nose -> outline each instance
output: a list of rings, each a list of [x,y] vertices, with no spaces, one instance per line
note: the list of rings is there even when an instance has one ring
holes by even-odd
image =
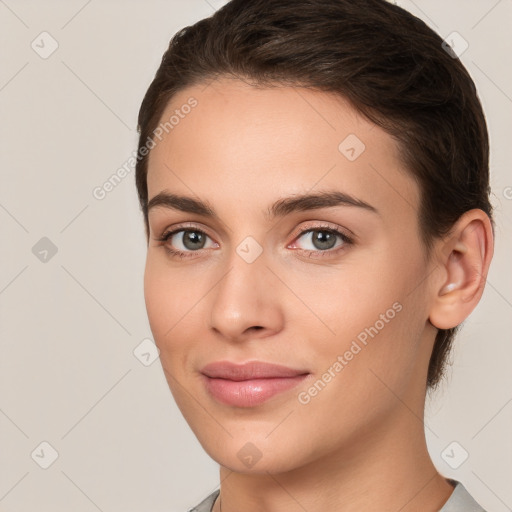
[[[274,274],[269,270],[264,253],[251,263],[247,262],[235,252],[229,262],[229,268],[215,288],[211,298],[211,328],[219,335],[227,340],[236,342],[251,338],[263,338],[278,332],[282,329],[284,317],[278,291],[278,281]]]

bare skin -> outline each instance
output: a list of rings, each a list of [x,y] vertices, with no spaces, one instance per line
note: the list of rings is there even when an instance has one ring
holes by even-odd
[[[241,81],[225,78],[191,87],[175,95],[161,119],[167,119],[193,96],[199,103],[151,150],[148,175],[149,200],[164,192],[187,196],[207,203],[218,214],[216,218],[158,205],[149,211],[150,232],[145,277],[145,295],[149,320],[169,386],[178,406],[206,452],[220,464],[222,512],[272,512],[439,511],[454,489],[433,465],[426,446],[423,420],[427,369],[437,329],[453,327],[469,316],[481,297],[493,249],[492,232],[488,217],[480,210],[468,211],[445,239],[436,240],[429,258],[421,239],[418,221],[419,189],[400,160],[394,138],[358,114],[347,102],[332,95],[305,89],[285,87],[257,89]],[[205,390],[201,370],[205,364],[223,360],[239,363],[257,360],[303,369],[309,373],[304,383],[251,408],[222,404]],[[343,192],[373,207],[342,205],[290,212],[270,220],[266,214],[273,203],[286,197],[329,191]],[[178,229],[204,233],[204,246],[198,250],[185,246],[182,231],[163,242],[157,239],[165,232]],[[236,248],[250,235],[263,251],[251,264],[241,257]],[[333,249],[315,243],[311,230],[336,230],[352,239],[352,243],[335,234]],[[378,332],[357,350],[352,343],[372,326]],[[339,145],[351,133],[366,145],[359,157],[349,160],[363,148],[352,138],[348,148]],[[250,467],[240,453],[244,446],[258,460]],[[320,391],[310,391],[318,379],[329,380]],[[167,253],[168,247],[191,256],[184,259]],[[333,369],[339,355],[345,362],[341,371]],[[218,498],[213,511],[221,511]]]

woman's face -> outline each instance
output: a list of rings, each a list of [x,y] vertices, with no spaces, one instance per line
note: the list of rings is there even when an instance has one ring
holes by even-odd
[[[173,98],[161,120],[167,122],[150,153],[148,179],[150,235],[145,276],[145,296],[149,320],[170,389],[182,413],[207,453],[222,465],[238,472],[288,471],[335,453],[353,456],[402,418],[422,415],[427,367],[435,332],[428,322],[430,265],[425,258],[418,225],[419,189],[402,165],[393,138],[355,112],[346,102],[330,94],[299,88],[255,88],[236,80],[223,79],[185,89]],[[270,363],[291,369],[288,373],[260,365],[233,370],[212,363],[240,365],[250,362]],[[190,199],[179,201],[170,194]],[[311,195],[317,198],[296,200]]]

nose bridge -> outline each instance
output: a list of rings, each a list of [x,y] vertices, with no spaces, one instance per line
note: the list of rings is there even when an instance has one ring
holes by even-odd
[[[273,330],[278,329],[282,316],[275,290],[271,282],[273,275],[267,267],[268,262],[262,247],[258,242],[251,237],[247,237],[237,246],[233,248],[226,266],[228,269],[218,284],[213,298],[211,316],[211,327],[228,338],[233,339],[240,338],[250,327],[258,327]]]

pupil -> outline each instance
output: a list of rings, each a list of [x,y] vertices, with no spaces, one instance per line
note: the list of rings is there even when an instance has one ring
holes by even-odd
[[[313,237],[313,241],[315,245],[318,249],[329,249],[333,247],[335,242],[335,238],[334,234],[326,231],[315,231],[315,236]]]
[[[183,235],[183,242],[186,248],[191,250],[196,249],[200,249],[204,243],[203,236],[201,233],[195,232],[188,232]],[[193,245],[197,243],[199,245]]]

